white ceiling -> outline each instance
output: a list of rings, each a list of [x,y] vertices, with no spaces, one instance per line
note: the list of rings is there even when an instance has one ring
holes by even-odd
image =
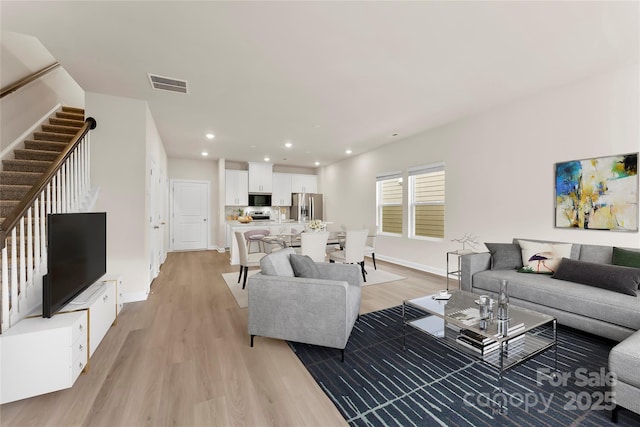
[[[418,2],[178,2],[172,1],[46,2],[0,1],[2,29],[36,36],[86,91],[147,100],[169,157],[196,158],[206,149],[210,157],[239,161],[261,161],[267,154],[275,164],[312,167],[317,159],[323,166],[346,157],[345,148],[351,148],[354,155],[526,95],[638,62],[639,38],[639,2],[483,2],[430,1]],[[152,90],[147,72],[189,81],[189,95]],[[216,133],[213,142],[204,138],[206,132]],[[289,150],[283,146],[287,140],[294,144]]]

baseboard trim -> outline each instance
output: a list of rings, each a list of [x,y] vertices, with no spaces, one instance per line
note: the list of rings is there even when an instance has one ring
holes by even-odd
[[[122,296],[122,302],[125,303],[133,302],[146,301],[148,298],[148,292],[135,292],[133,293],[123,293]]]
[[[441,269],[437,269],[426,265],[410,262],[405,260],[386,256],[382,255],[376,253],[376,259],[388,262],[402,266],[425,272],[436,275],[441,276],[446,278],[446,271]]]

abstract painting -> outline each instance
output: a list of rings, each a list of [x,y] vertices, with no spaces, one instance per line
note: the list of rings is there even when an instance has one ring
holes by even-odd
[[[625,231],[638,231],[638,153],[627,154],[557,163],[555,167],[555,226],[559,228],[572,228]]]

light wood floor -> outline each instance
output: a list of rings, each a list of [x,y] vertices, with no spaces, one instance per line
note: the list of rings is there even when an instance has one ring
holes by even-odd
[[[239,309],[220,274],[237,270],[229,265],[229,255],[211,251],[196,252],[170,253],[152,287],[147,301],[127,304],[92,358],[89,372],[82,375],[70,389],[7,404],[0,406],[0,425],[5,426],[214,426],[341,426],[347,424],[284,341],[258,337],[251,349],[247,332],[247,309]],[[400,304],[403,299],[420,296],[444,287],[444,278],[382,262],[377,267],[405,276],[407,280],[363,287],[361,314]]]

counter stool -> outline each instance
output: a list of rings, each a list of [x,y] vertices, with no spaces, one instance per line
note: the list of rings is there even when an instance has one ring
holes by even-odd
[[[251,254],[251,243],[256,242],[258,243],[258,252],[264,252],[264,243],[260,239],[270,234],[270,231],[265,229],[266,230],[251,230],[244,233],[244,235],[247,245],[247,252]]]

